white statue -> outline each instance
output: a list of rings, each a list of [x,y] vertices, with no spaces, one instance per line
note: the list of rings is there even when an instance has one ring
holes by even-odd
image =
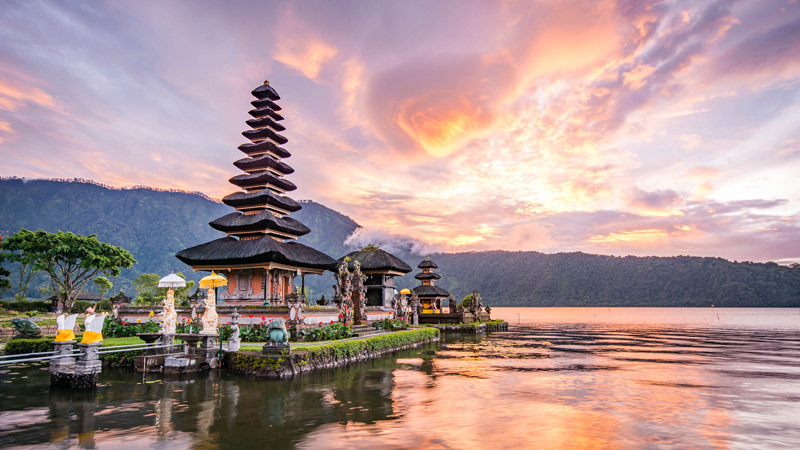
[[[164,301],[163,322],[163,334],[172,334],[176,333],[177,318],[177,314],[174,307],[174,293],[172,289],[168,289],[167,296]]]
[[[103,341],[102,332],[104,321],[107,315],[107,312],[98,317],[95,314],[95,307],[90,307],[86,309],[87,316],[85,320],[85,331],[81,343],[85,344],[88,343],[95,343]]]
[[[216,310],[216,301],[214,291],[213,289],[209,289],[205,302],[205,310],[201,319],[201,322],[203,327],[200,334],[214,335],[218,334],[217,328],[218,322],[218,316]]]
[[[74,314],[69,316],[63,313],[57,317],[57,335],[55,339],[56,342],[60,342],[69,341],[75,340],[74,329],[75,324],[78,314]]]

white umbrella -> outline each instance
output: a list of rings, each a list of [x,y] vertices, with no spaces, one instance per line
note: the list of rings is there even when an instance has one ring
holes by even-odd
[[[181,287],[185,287],[186,283],[184,279],[172,273],[172,274],[166,276],[159,280],[158,287],[165,287],[170,288]]]

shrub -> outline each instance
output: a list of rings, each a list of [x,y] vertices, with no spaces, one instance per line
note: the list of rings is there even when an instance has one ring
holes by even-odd
[[[100,311],[104,311],[108,312],[112,311],[113,308],[112,303],[109,299],[104,299],[98,303],[97,309]]]
[[[313,357],[336,357],[338,358],[356,356],[365,350],[380,351],[431,340],[437,338],[440,334],[439,330],[435,328],[422,328],[371,337],[365,339],[361,339],[337,342],[311,346],[295,346],[293,350],[308,352]]]
[[[356,336],[356,333],[352,331],[352,326],[339,322],[333,322],[327,325],[323,324],[317,326],[300,330],[300,336],[297,336],[305,341],[314,341],[335,340],[348,338]]]
[[[21,300],[19,301],[0,301],[0,307],[3,309],[21,312],[35,311],[48,313],[52,308],[52,302],[45,300],[37,300],[35,301]]]
[[[384,318],[384,319],[373,322],[374,327],[379,330],[386,330],[393,331],[402,330],[408,328],[408,324],[405,319],[394,319]]]
[[[106,337],[132,337],[139,333],[149,333],[158,332],[160,329],[158,322],[150,321],[142,323],[130,323],[120,320],[112,320],[108,317],[103,325],[102,335]]]
[[[75,313],[84,313],[87,308],[91,306],[92,306],[92,302],[87,301],[83,300],[79,300],[74,302],[70,312],[74,314]]]
[[[52,338],[37,338],[35,339],[12,339],[5,345],[5,354],[7,355],[31,353],[46,352],[53,351]]]

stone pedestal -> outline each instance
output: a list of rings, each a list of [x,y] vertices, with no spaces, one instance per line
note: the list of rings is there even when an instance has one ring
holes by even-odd
[[[76,341],[72,340],[70,341],[53,342],[55,352],[55,356],[60,356],[50,360],[50,365],[51,385],[58,385],[67,386],[71,385],[75,370],[76,357],[72,356],[73,347]]]
[[[181,357],[169,356],[164,359],[163,373],[167,375],[178,375],[188,373],[193,373],[200,372],[203,359],[197,356],[187,356]]]
[[[232,352],[234,351],[238,351],[240,348],[241,340],[237,338],[235,339],[230,339],[226,342],[228,342],[228,351]]]
[[[98,350],[103,342],[96,342],[87,344],[79,343],[78,346],[81,352],[75,365],[74,376],[70,385],[74,388],[82,389],[95,388],[98,375],[102,369],[102,364],[99,359]]]
[[[266,355],[281,355],[290,353],[290,344],[283,344],[268,342],[262,348],[261,354]]]
[[[219,349],[215,341],[219,337],[218,333],[217,335],[203,335],[201,342],[200,348],[198,352],[198,356],[203,357],[207,362],[218,357]]]

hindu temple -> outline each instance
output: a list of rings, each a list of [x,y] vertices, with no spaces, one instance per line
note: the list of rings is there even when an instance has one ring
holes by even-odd
[[[231,177],[229,182],[239,189],[221,200],[236,211],[209,222],[210,227],[225,233],[225,237],[180,251],[175,256],[196,271],[218,271],[228,278],[227,288],[219,294],[219,303],[240,304],[286,304],[286,298],[292,291],[295,277],[321,273],[336,266],[336,261],[324,253],[297,242],[297,238],[311,232],[309,228],[289,215],[301,209],[300,203],[284,195],[297,187],[285,177],[295,171],[284,161],[292,155],[282,147],[289,140],[280,134],[286,128],[279,123],[285,118],[279,113],[281,107],[276,103],[280,98],[276,90],[266,81],[251,92],[255,98],[251,103],[254,108],[248,112],[253,118],[245,122],[252,128],[241,133],[250,141],[237,147],[247,156],[232,163],[244,173]]]
[[[349,263],[349,270],[354,270],[355,261],[360,262],[360,270],[365,276],[364,284],[366,288],[366,306],[374,306],[391,308],[396,292],[395,277],[404,275],[412,271],[411,267],[399,258],[373,245],[368,245],[360,250],[349,253],[338,260],[338,265],[346,261]]]
[[[441,279],[441,276],[433,271],[439,267],[428,257],[417,266],[423,271],[414,276],[420,281],[422,285],[413,288],[413,294],[420,300],[420,313],[441,313],[442,303],[452,295],[447,291],[438,286],[435,286],[435,281]]]

